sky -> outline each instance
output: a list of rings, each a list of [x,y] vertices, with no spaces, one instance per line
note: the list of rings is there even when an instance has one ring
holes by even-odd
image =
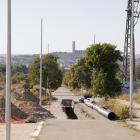
[[[116,50],[117,49],[123,52],[124,50],[125,31],[126,25],[126,18],[127,14],[125,10],[127,6],[127,0],[79,0],[11,0],[11,12],[12,16],[11,23],[12,32],[11,34],[12,38],[11,51],[12,54],[39,54],[41,45],[41,18],[43,18],[43,40],[42,44],[43,48],[43,54],[48,53],[48,43],[49,45],[49,52],[61,51],[62,52],[72,52],[72,41],[76,41],[76,50],[86,50],[94,41],[94,33],[96,36],[95,43],[110,43],[117,46]],[[7,50],[7,0],[0,0],[0,54],[6,54]],[[135,27],[135,53],[140,55],[140,20]]]

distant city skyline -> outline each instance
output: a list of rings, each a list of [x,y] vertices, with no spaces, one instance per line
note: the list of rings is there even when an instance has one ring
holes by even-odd
[[[41,38],[41,18],[43,18],[43,54],[46,54],[48,50],[48,43],[50,52],[72,52],[71,47],[72,41],[76,41],[76,50],[86,50],[94,41],[94,33],[96,36],[95,43],[110,43],[117,46],[117,49],[123,52],[124,50],[125,31],[126,25],[126,18],[127,14],[125,10],[127,6],[127,0],[120,0],[116,1],[108,0],[99,0],[101,1],[93,0],[72,0],[68,1],[64,0],[39,0],[41,1],[35,0],[12,0],[12,54],[40,54]],[[0,54],[6,54],[7,42],[7,1],[0,0]],[[135,28],[135,53],[140,55],[140,41],[139,37],[140,27],[140,20]]]

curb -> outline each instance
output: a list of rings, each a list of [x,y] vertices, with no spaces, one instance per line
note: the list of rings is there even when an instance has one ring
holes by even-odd
[[[45,122],[40,122],[35,130],[31,136],[31,139],[29,140],[34,140],[38,137],[42,127],[44,123]]]

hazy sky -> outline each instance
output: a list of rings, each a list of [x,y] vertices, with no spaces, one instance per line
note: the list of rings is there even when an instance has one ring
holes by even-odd
[[[41,18],[43,18],[43,53],[47,53],[47,47],[50,43],[50,52],[61,51],[72,52],[72,41],[76,41],[76,50],[85,50],[90,44],[94,43],[94,34],[96,34],[96,43],[110,43],[114,45],[117,45],[117,49],[123,51],[124,49],[125,32],[126,24],[126,17],[127,13],[125,11],[127,4],[127,0],[80,0],[12,0],[12,54],[31,54],[40,53],[41,31]],[[6,53],[7,47],[7,0],[0,0],[0,54]],[[140,53],[140,20],[135,28],[135,34],[136,54]]]

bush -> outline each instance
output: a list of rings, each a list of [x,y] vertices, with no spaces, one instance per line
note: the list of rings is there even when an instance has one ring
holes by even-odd
[[[84,92],[83,91],[82,96],[86,98],[90,98],[94,95],[92,93]]]
[[[130,107],[125,105],[124,106],[120,106],[119,109],[119,114],[118,112],[119,117],[125,120],[128,118],[130,118]]]
[[[34,83],[30,83],[29,85],[29,89],[32,89],[35,84]]]
[[[36,123],[37,121],[37,119],[33,116],[31,115],[29,120],[26,121],[26,123]]]
[[[14,84],[18,83],[17,82],[16,77],[12,77],[11,79],[11,83]]]

